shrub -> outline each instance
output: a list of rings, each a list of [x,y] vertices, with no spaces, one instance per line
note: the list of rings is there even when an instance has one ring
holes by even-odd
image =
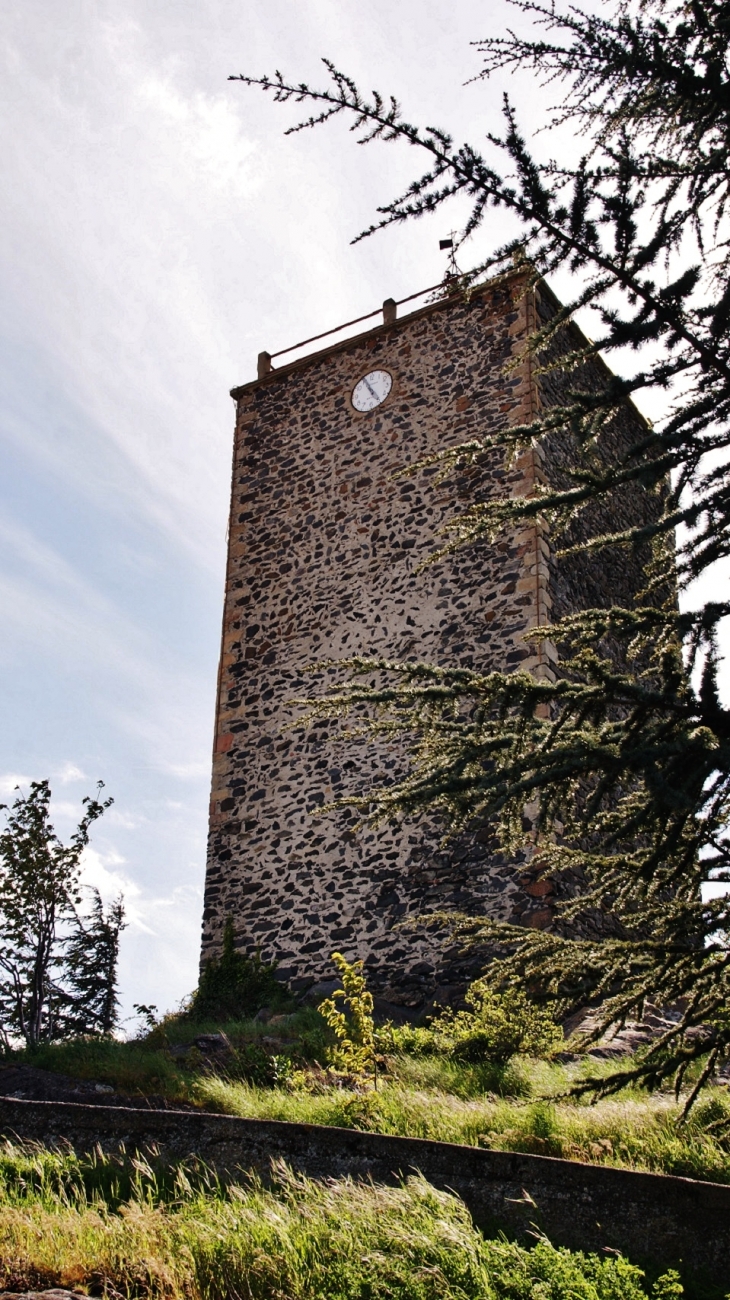
[[[318,1005],[318,1010],[336,1037],[337,1045],[329,1054],[331,1063],[335,1068],[348,1073],[363,1073],[366,1069],[375,1067],[375,1028],[373,1016],[374,1003],[362,972],[363,964],[360,960],[350,965],[340,952],[334,952],[331,957],[340,975],[343,986]]]
[[[262,1087],[274,1087],[283,1083],[292,1074],[292,1062],[286,1054],[272,1054],[255,1042],[241,1044],[235,1052],[232,1060],[225,1070],[226,1077]]]
[[[291,999],[287,990],[275,976],[275,964],[266,964],[257,953],[252,959],[236,951],[233,922],[229,917],[225,925],[221,958],[211,958],[204,966],[197,989],[192,996],[187,1012],[188,1017],[196,1021],[225,1020],[240,1020],[252,1017],[265,1006],[280,1010],[290,1005]]]
[[[528,999],[519,987],[497,992],[483,978],[471,984],[466,994],[467,1010],[456,1012],[448,1008],[433,1020],[430,1029],[436,1050],[444,1051],[457,1059],[474,1062],[485,1061],[503,1064],[518,1053],[536,1056],[548,1056],[557,1049],[562,1041],[562,1033],[547,1011]]]

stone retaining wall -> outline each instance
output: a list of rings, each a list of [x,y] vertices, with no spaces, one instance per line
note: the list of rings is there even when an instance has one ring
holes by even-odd
[[[203,1113],[157,1112],[0,1098],[0,1136],[56,1147],[67,1143],[80,1154],[97,1146],[108,1153],[123,1145],[128,1153],[156,1151],[166,1164],[197,1156],[225,1176],[249,1169],[267,1175],[272,1160],[283,1160],[311,1178],[353,1176],[390,1184],[418,1169],[435,1187],[455,1191],[467,1204],[477,1225],[489,1231],[499,1228],[524,1239],[537,1227],[556,1244],[591,1251],[622,1251],[636,1262],[655,1261],[730,1289],[730,1186],[591,1165],[544,1157],[484,1150],[450,1144],[309,1125],[244,1119]]]

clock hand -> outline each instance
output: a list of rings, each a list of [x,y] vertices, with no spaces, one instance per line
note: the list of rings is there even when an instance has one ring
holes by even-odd
[[[368,390],[372,396],[377,402],[378,399],[378,395],[369,382],[367,378],[363,378],[363,382]]]

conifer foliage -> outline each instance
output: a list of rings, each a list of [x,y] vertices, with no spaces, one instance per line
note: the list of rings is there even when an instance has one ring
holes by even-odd
[[[65,975],[64,1033],[79,1035],[111,1035],[119,1020],[119,1001],[117,989],[117,974],[120,934],[125,925],[125,912],[121,894],[106,907],[97,888],[91,888],[91,908],[84,914],[74,911],[70,932],[64,942],[63,962]]]
[[[403,142],[427,155],[427,167],[361,236],[432,213],[453,198],[469,205],[459,244],[471,237],[495,206],[512,214],[515,235],[460,280],[459,292],[484,276],[524,270],[526,286],[559,271],[573,287],[563,308],[538,327],[527,345],[544,389],[558,371],[560,380],[531,423],[499,431],[439,457],[445,473],[500,450],[507,458],[556,436],[570,440],[576,456],[562,478],[523,498],[471,503],[442,536],[439,556],[531,521],[548,527],[557,550],[575,544],[584,510],[607,507],[625,491],[639,491],[648,501],[642,522],[614,530],[609,524],[587,544],[613,558],[638,551],[647,572],[644,593],[630,608],[589,609],[537,634],[558,643],[561,663],[554,679],[359,659],[326,694],[308,702],[310,718],[346,717],[372,736],[402,736],[411,758],[405,777],[349,800],[369,820],[440,811],[449,830],[491,820],[507,852],[526,843],[558,885],[569,868],[585,874],[587,893],[562,905],[561,920],[551,933],[466,923],[502,942],[504,959],[493,978],[529,975],[530,988],[564,1008],[602,1003],[601,1026],[639,1012],[647,999],[682,1007],[676,1026],[634,1067],[638,1076],[656,1083],[673,1075],[679,1086],[689,1061],[705,1058],[698,1087],[730,1052],[730,903],[705,886],[730,881],[730,715],[718,691],[718,632],[730,611],[724,591],[730,547],[730,158],[730,10],[724,0],[635,0],[587,13],[576,7],[516,0],[516,7],[536,23],[534,40],[510,33],[480,41],[485,79],[496,71],[530,74],[556,90],[554,116],[532,150],[506,98],[502,133],[488,136],[487,150],[405,121],[395,97],[363,94],[351,79],[327,63],[331,81],[321,90],[276,76],[239,79],[313,110],[292,132],[347,116],[359,142]],[[638,430],[619,455],[606,454],[623,403],[655,392],[663,398],[663,418]],[[615,928],[608,942],[567,937],[592,910],[612,913]],[[566,162],[545,154],[554,129],[558,149],[572,125],[575,134]],[[569,327],[577,312],[588,319],[593,341]],[[596,364],[599,353],[612,363],[614,374]]]
[[[240,1020],[252,1017],[262,1008],[281,1009],[288,1001],[286,987],[276,978],[275,966],[264,962],[257,952],[251,958],[237,950],[233,918],[227,917],[224,928],[221,955],[210,958],[203,967],[198,987],[193,994],[187,1012],[191,1019],[198,1021]]]
[[[125,921],[121,897],[106,912],[97,891],[93,891],[91,916],[82,915],[81,857],[93,825],[113,801],[101,799],[102,782],[98,786],[99,797],[87,796],[83,801],[83,814],[67,846],[60,841],[50,820],[51,789],[48,780],[31,783],[27,796],[20,793],[7,813],[6,826],[0,837],[0,1042],[7,1046],[21,1038],[28,1047],[76,1034],[111,1033],[117,1021],[116,982],[119,934]]]

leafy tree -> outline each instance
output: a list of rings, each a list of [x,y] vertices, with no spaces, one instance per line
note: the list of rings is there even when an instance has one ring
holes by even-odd
[[[193,1020],[239,1020],[252,1017],[265,1006],[280,1007],[288,1002],[287,991],[275,976],[275,966],[262,961],[258,953],[252,959],[236,951],[234,921],[229,917],[225,923],[221,956],[212,958],[206,962],[201,973],[198,988],[192,996],[187,1013]]]
[[[59,1035],[66,995],[54,976],[60,965],[59,927],[74,920],[76,907],[81,901],[79,878],[81,854],[88,843],[90,827],[114,801],[90,796],[83,798],[83,815],[67,846],[62,845],[50,821],[51,792],[48,780],[31,783],[28,795],[19,794],[8,813],[6,827],[0,836],[0,1032],[6,1045],[18,1033],[30,1047]],[[99,793],[104,783],[98,782]]]
[[[677,1025],[632,1067],[634,1076],[655,1084],[674,1075],[678,1088],[690,1060],[707,1057],[697,1088],[730,1052],[729,897],[707,897],[707,884],[729,881],[730,715],[718,692],[718,631],[730,612],[716,569],[730,555],[730,246],[728,222],[730,103],[730,10],[723,0],[638,0],[591,12],[515,0],[537,25],[535,40],[509,34],[480,42],[486,78],[495,70],[525,71],[560,89],[560,101],[546,131],[573,125],[575,154],[566,163],[536,156],[519,130],[516,111],[505,98],[503,132],[488,137],[489,157],[472,143],[456,144],[446,130],[409,124],[394,97],[364,94],[329,62],[330,83],[320,90],[276,76],[239,79],[313,110],[293,132],[347,115],[359,141],[402,141],[428,155],[427,167],[362,235],[432,213],[454,197],[470,204],[458,246],[481,227],[491,208],[505,208],[514,219],[514,235],[456,285],[463,293],[482,276],[524,271],[525,288],[556,271],[570,272],[570,299],[527,342],[545,397],[533,421],[441,455],[443,472],[563,437],[574,447],[573,463],[528,498],[474,502],[449,524],[439,555],[529,522],[551,529],[553,543],[564,556],[574,546],[647,556],[645,592],[632,608],[589,609],[535,635],[558,643],[561,662],[555,678],[352,659],[348,676],[308,706],[314,718],[356,713],[371,734],[401,735],[411,755],[406,777],[350,801],[371,821],[439,809],[451,831],[474,821],[492,821],[505,849],[536,846],[536,862],[558,882],[577,863],[588,881],[584,898],[561,904],[562,921],[551,933],[477,924],[505,946],[495,980],[529,975],[530,987],[566,1009],[590,1002],[604,1007],[596,1031],[641,1011],[647,998],[683,1007]],[[631,396],[655,392],[664,399],[664,418],[637,431],[619,454],[607,454],[623,406]],[[597,907],[613,913],[616,937],[602,943],[571,938],[584,912]],[[611,526],[611,503],[629,490],[648,501],[643,521],[619,530]],[[590,317],[595,342],[578,333],[570,323],[577,312]],[[583,526],[588,510],[609,521],[591,537]],[[683,596],[695,579],[711,575],[698,594]],[[616,360],[617,374],[599,367],[599,354]],[[621,1071],[601,1088],[621,1085]],[[525,830],[525,806],[536,811]]]
[[[125,911],[121,894],[105,909],[99,890],[93,887],[90,913],[85,915],[74,910],[70,932],[63,942],[64,1007],[63,1014],[63,1035],[108,1035],[112,1033],[119,1020],[119,1000],[117,990],[117,974],[120,934],[125,925]]]

